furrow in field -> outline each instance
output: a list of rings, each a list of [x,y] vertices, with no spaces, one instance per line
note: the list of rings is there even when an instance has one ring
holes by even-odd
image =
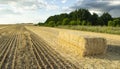
[[[45,66],[45,65],[41,57],[38,53],[38,52],[34,46],[33,45],[33,51],[38,62],[41,69],[46,67]],[[32,44],[34,45],[34,43]]]
[[[32,40],[34,44],[35,42],[36,44],[44,54],[48,61],[49,61],[50,65],[52,65],[54,69],[57,69],[55,68],[59,69],[61,66],[60,67],[59,63],[55,62],[58,61],[53,59],[55,58],[51,57],[51,56],[46,50],[41,47],[44,47],[44,45],[42,45],[42,43],[38,45],[38,42],[36,40]]]
[[[13,63],[14,62],[12,66],[13,69],[40,69],[40,67],[36,61],[37,61],[34,55],[31,46],[32,48],[29,37],[27,34],[29,34],[25,32],[27,32],[23,27],[19,27],[21,28],[17,31],[19,32],[17,39],[18,37],[17,42],[17,48],[14,54],[15,54],[14,57]]]
[[[16,63],[15,65],[16,57],[16,53],[19,40],[17,39],[19,39],[19,35],[17,34],[16,33],[17,38],[16,39],[16,45],[15,43],[16,46],[14,52],[13,56],[14,54],[13,58],[12,63],[11,67],[12,65],[11,69],[15,69],[15,67]]]
[[[12,65],[13,61],[12,63],[14,55],[14,53],[16,48],[16,44],[17,38],[16,40],[17,36],[18,35],[14,35],[15,38],[13,44],[12,42],[12,47],[10,51],[9,55],[6,61],[5,69],[11,69],[12,67]]]
[[[73,65],[73,64],[66,60],[63,60],[63,57],[57,55],[60,55],[53,50],[53,48],[51,51],[51,47],[50,49],[49,45],[39,38],[38,40],[37,35],[32,35],[31,38],[32,38],[34,42],[32,43],[36,43],[39,48],[42,48],[39,50],[43,51],[43,52],[49,60],[50,63],[51,61],[51,65],[55,66],[56,64],[57,68],[58,68],[62,69],[60,68],[65,69],[69,69],[67,68],[71,69],[75,69],[74,68],[76,69],[77,67]]]
[[[13,45],[14,41],[15,38],[13,33],[11,40],[9,41],[11,42],[6,45],[8,47],[4,53],[2,54],[3,58],[0,59],[2,59],[0,64],[0,68],[5,69],[5,64],[6,64],[8,59],[9,59],[10,52],[12,48],[12,43]]]
[[[8,36],[6,36],[7,38],[3,43],[1,46],[0,51],[1,52],[0,55],[0,62],[2,59],[3,55],[6,51],[8,49],[8,45],[9,45],[13,36],[12,37],[13,34],[12,33]]]
[[[45,55],[40,49],[41,48],[37,48],[39,47],[35,44],[37,43],[33,43],[33,45],[36,50],[40,56],[41,60],[43,60],[44,65],[45,67],[43,68],[48,69],[50,69],[48,68],[53,69],[53,67],[50,63],[48,59]]]

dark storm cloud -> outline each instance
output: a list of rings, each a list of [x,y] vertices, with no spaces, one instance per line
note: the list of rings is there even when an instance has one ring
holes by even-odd
[[[102,12],[109,12],[117,9],[118,12],[120,12],[119,8],[120,10],[120,0],[77,0],[77,2],[72,6],[69,8],[75,10],[75,9],[84,8],[91,10],[95,10],[96,12],[96,10]]]

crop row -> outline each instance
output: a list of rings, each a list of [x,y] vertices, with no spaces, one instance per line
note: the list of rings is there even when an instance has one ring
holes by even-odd
[[[55,68],[60,69],[77,69],[77,67],[67,60],[61,56],[60,55],[59,53],[58,53],[48,45],[45,41],[40,38],[37,38],[39,37],[35,34],[31,34],[31,37],[33,45],[32,48],[33,46],[33,50],[35,54],[37,59],[41,58],[41,60],[39,60],[39,64],[41,65],[41,68],[46,68],[46,69],[48,68],[53,69],[57,69]]]

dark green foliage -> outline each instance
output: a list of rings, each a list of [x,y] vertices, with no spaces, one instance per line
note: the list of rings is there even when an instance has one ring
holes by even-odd
[[[52,16],[47,19],[45,23],[46,26],[46,23],[48,27],[50,21],[54,21],[54,23],[56,26],[61,25],[88,25],[87,22],[90,24],[91,22],[90,21],[91,13],[86,9],[78,9],[80,10],[76,10],[70,13],[69,14],[65,13],[58,15]]]
[[[97,14],[95,13],[94,12],[92,16],[91,14],[90,23],[91,21],[92,25],[96,25],[94,26],[99,25],[99,23],[99,21],[98,23],[99,18]]]
[[[82,24],[83,26],[88,24],[87,23],[86,21],[82,21]]]
[[[49,21],[51,22],[47,23],[47,26],[54,27],[55,26],[55,22],[53,21]]]
[[[82,25],[82,21],[78,20],[77,21],[77,25]]]
[[[59,20],[56,24],[56,26],[61,25],[62,22],[60,21]]]
[[[108,13],[103,13],[99,18],[98,14],[94,13],[92,14],[86,9],[81,9],[73,11],[71,13],[67,14],[68,13],[63,13],[59,15],[50,16],[45,22],[44,24],[38,23],[38,25],[52,26],[53,28],[53,26],[66,25],[83,25],[84,26],[85,25],[90,26],[88,25],[97,26],[108,26],[106,25],[111,26],[120,26],[120,18],[112,18],[112,16]]]
[[[87,22],[87,26],[91,26],[92,25],[91,22]]]
[[[91,15],[91,14],[88,10],[84,9],[79,9],[77,13],[78,19],[82,21],[84,20],[89,21],[89,19]]]
[[[112,18],[110,14],[108,13],[103,13],[103,16],[102,14],[101,18],[103,21],[104,22],[100,24],[104,25],[108,25],[108,21],[112,20]]]
[[[54,21],[56,24],[60,17],[58,16],[60,15],[54,15],[56,16],[52,16],[47,19],[45,23],[49,23],[50,21]]]
[[[115,25],[116,26],[120,26],[120,19],[117,19],[113,20],[113,21]]]
[[[63,21],[64,18],[68,18],[68,14],[64,13],[62,14],[60,14],[59,17],[58,21]]]
[[[75,11],[71,12],[68,17],[69,17],[70,20],[77,20],[78,18],[78,13],[76,9]]]
[[[99,26],[100,24],[102,26],[104,23],[104,21],[99,17],[97,21],[97,25]]]
[[[70,25],[77,25],[77,21],[73,20],[71,22],[70,20]]]
[[[68,18],[64,18],[62,24],[63,25],[69,25],[69,21],[70,22]]]
[[[112,26],[115,27],[117,27],[115,26],[120,27],[120,19],[114,19],[113,21],[109,21],[108,24],[108,26]]]
[[[36,25],[41,26],[42,26],[46,23],[39,22],[39,23],[34,26],[38,26]]]
[[[115,26],[113,22],[114,21],[109,21],[108,24],[108,26]]]

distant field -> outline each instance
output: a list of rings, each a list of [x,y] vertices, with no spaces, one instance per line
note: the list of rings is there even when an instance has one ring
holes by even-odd
[[[68,25],[66,26],[57,26],[57,28],[59,28],[69,29],[76,30],[86,31],[97,32],[102,33],[115,34],[120,35],[120,27],[110,27],[102,26],[104,27],[100,26],[72,26]]]

